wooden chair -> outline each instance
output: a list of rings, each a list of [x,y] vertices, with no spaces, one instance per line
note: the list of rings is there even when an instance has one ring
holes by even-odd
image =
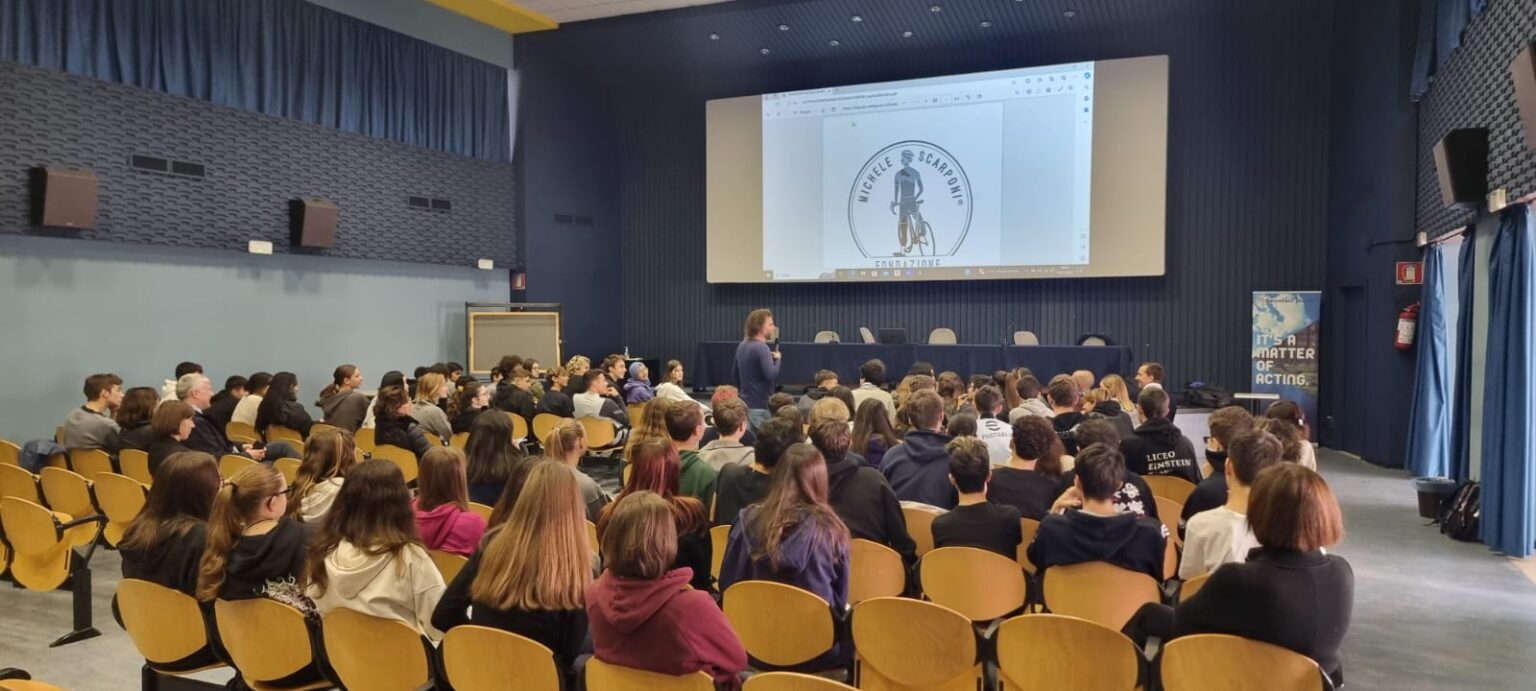
[[[1119,631],[1143,604],[1161,602],[1161,595],[1157,582],[1149,575],[1120,568],[1104,562],[1088,562],[1066,566],[1053,566],[1045,572],[1043,587],[1046,607],[1053,613],[1085,619]]]
[[[1203,574],[1186,580],[1181,583],[1178,598],[1180,602],[1187,600],[1192,597],[1200,591],[1206,583],[1211,574]]]
[[[78,474],[61,468],[45,467],[39,475],[39,484],[49,509],[69,517],[64,520],[102,514],[96,503],[90,482]],[[100,532],[100,525],[83,524],[67,534],[68,540],[73,546],[84,546],[93,542]]]
[[[1197,486],[1182,478],[1160,475],[1144,475],[1143,479],[1155,497],[1168,499],[1181,505],[1187,502],[1189,496]]]
[[[16,466],[20,466],[20,449],[19,445],[4,439],[0,439],[0,464],[6,464]]]
[[[1179,543],[1171,534],[1165,541],[1164,565],[1162,577],[1164,581],[1172,580],[1177,576],[1180,558]]]
[[[314,663],[312,643],[303,613],[290,606],[265,597],[233,601],[220,599],[215,602],[215,620],[219,636],[246,685],[255,691],[275,691],[280,688],[286,691],[331,688],[333,684],[325,680],[298,686],[275,687],[269,683],[299,672]]]
[[[266,441],[270,442],[283,441],[289,442],[302,449],[305,442],[303,435],[296,430],[280,425],[268,425],[266,432]]]
[[[939,514],[934,511],[918,507],[904,506],[902,510],[909,533],[916,543],[916,552],[920,558],[934,549],[932,533],[932,522]]]
[[[109,545],[117,547],[128,527],[144,507],[147,497],[147,488],[137,481],[124,475],[106,473],[99,476],[94,484],[97,503],[108,520],[103,529],[103,535]]]
[[[419,632],[399,620],[375,617],[345,608],[337,608],[323,615],[322,634],[326,656],[338,679],[346,688],[409,691],[422,687],[430,680],[429,660]]]
[[[235,421],[230,421],[225,428],[226,436],[230,441],[238,443],[254,443],[260,441],[260,436],[254,427],[247,423]]]
[[[443,440],[435,433],[424,431],[423,434],[428,441],[430,446],[434,448],[437,447],[444,446]]]
[[[712,526],[709,532],[712,552],[711,557],[711,574],[714,579],[719,579],[728,542],[728,537],[732,526],[728,525]]]
[[[583,426],[587,439],[588,449],[599,449],[611,447],[617,438],[617,432],[613,422],[605,418],[593,417],[578,418],[579,423]]]
[[[427,553],[439,571],[445,583],[451,583],[467,562],[468,558],[464,556],[450,553],[441,550],[429,549]]]
[[[552,651],[538,642],[503,630],[473,625],[461,625],[450,629],[444,637],[441,647],[444,670],[455,691],[502,691],[508,689],[531,691],[560,691],[561,680]]]
[[[854,539],[851,544],[850,573],[848,600],[850,606],[876,598],[900,596],[906,590],[906,569],[899,553],[881,544],[862,539]]]
[[[461,450],[465,448],[469,436],[469,432],[461,432],[451,435],[449,442],[449,446]]]
[[[856,688],[827,678],[813,675],[789,672],[770,672],[753,675],[743,685],[743,691],[843,691]]]
[[[65,430],[63,424],[56,427],[54,441],[60,446],[65,446],[64,442]]]
[[[1130,639],[1118,631],[1084,619],[1052,614],[1033,614],[1012,618],[1002,623],[996,634],[998,666],[999,691],[1025,691],[1033,689],[1092,689],[1106,691],[1130,691],[1137,688],[1140,653]]]
[[[284,477],[287,484],[292,485],[296,480],[298,472],[302,464],[301,459],[288,458],[276,459],[272,464],[275,469]]]
[[[318,422],[311,425],[308,436],[313,437],[318,433],[325,431],[338,431],[342,428],[327,424]]]
[[[43,500],[37,477],[30,472],[18,465],[6,464],[0,464],[0,497],[17,497],[35,503],[42,504]]]
[[[469,510],[488,520],[494,511],[494,507],[476,502],[469,502]]]
[[[69,468],[86,479],[94,481],[99,474],[117,472],[110,456],[100,449],[73,449],[68,452]]]
[[[569,418],[565,418],[549,413],[537,413],[532,420],[532,430],[535,437],[541,444],[556,427]]]
[[[589,520],[586,522],[589,545],[594,554],[601,554],[600,543],[596,525],[593,521]]]
[[[1038,571],[1027,555],[1027,549],[1033,540],[1040,527],[1040,521],[1027,518],[1021,518],[1021,526],[1022,540],[1016,551],[1016,560],[1028,575],[1032,576]]]
[[[831,649],[836,642],[834,621],[829,603],[813,593],[788,585],[767,581],[744,581],[733,584],[724,593],[723,608],[728,621],[751,657],[769,665],[785,667],[808,662]]]
[[[374,459],[384,459],[396,464],[400,469],[407,483],[413,482],[418,476],[419,472],[418,460],[412,450],[388,444],[380,444],[375,446],[372,454]]]
[[[965,547],[945,547],[933,551],[923,557],[920,563],[921,582],[927,599],[957,612],[975,622],[987,622],[1023,608],[1026,598],[1026,584],[1021,567],[1017,562],[987,550]]]
[[[228,479],[244,469],[259,465],[258,462],[246,457],[233,454],[227,454],[220,458],[218,464],[219,474],[221,478]]]
[[[714,691],[715,687],[712,678],[702,671],[680,676],[667,675],[609,664],[595,657],[588,661],[585,672],[587,691]]]
[[[376,432],[374,428],[360,428],[354,434],[354,442],[356,448],[367,453],[372,453],[376,445],[375,440],[375,436]]]
[[[529,425],[527,420],[518,414],[510,412],[506,412],[512,423],[512,440],[515,445],[520,445],[529,436]]]
[[[153,476],[149,469],[149,459],[146,451],[134,449],[124,449],[119,452],[119,462],[122,474],[135,480],[146,486],[153,486]]]
[[[644,416],[646,407],[650,402],[643,403],[631,403],[626,405],[626,410],[628,417],[632,424],[637,424]]]
[[[1201,634],[1181,637],[1165,643],[1161,664],[1161,677],[1165,691],[1220,691],[1230,689],[1264,689],[1268,691],[1322,691],[1325,687],[1323,672],[1316,662],[1299,653],[1275,645],[1224,634]]]
[[[1179,533],[1179,524],[1183,510],[1183,504],[1161,496],[1156,496],[1155,499],[1160,520],[1168,530],[1168,539],[1178,546],[1182,546],[1182,539]]]
[[[49,645],[55,647],[98,636],[100,632],[92,625],[90,561],[97,543],[91,540],[84,556],[74,554],[67,531],[79,527],[89,527],[94,535],[106,519],[100,515],[89,515],[61,521],[61,516],[38,504],[16,497],[0,497],[0,524],[11,549],[10,573],[16,583],[30,590],[53,591],[68,581],[71,585],[73,629]]]
[[[975,691],[983,680],[983,667],[977,660],[977,645],[971,622],[966,616],[937,604],[899,597],[883,597],[865,601],[855,607],[851,616],[854,647],[858,654],[856,665],[859,688],[866,689],[949,691]]]
[[[207,648],[209,644],[205,622],[199,604],[189,595],[148,581],[133,579],[122,579],[117,586],[117,603],[122,622],[140,655],[146,660],[144,688],[155,688],[150,675],[180,676],[227,666],[222,661],[202,666],[189,667],[178,663]]]

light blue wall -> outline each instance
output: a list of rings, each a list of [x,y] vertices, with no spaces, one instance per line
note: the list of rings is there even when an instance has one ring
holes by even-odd
[[[417,364],[465,359],[464,301],[506,301],[510,292],[505,271],[281,255],[263,256],[34,237],[0,236],[0,373],[0,437],[17,441],[49,436],[71,408],[81,403],[83,377],[93,372],[112,371],[125,378],[126,385],[160,386],[183,359],[201,363],[218,388],[228,375],[287,369],[299,375],[302,402],[312,403],[338,363],[351,362],[363,369],[367,389],[389,368],[410,372]]]

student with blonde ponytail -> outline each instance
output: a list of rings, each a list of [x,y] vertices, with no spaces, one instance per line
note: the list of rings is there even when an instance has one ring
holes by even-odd
[[[306,523],[317,524],[323,519],[341,489],[344,477],[356,461],[356,451],[352,432],[336,428],[321,430],[311,435],[305,445],[303,461],[299,469],[291,492],[292,498],[288,503],[288,514],[299,518]]]
[[[290,492],[281,474],[269,465],[257,465],[243,469],[222,483],[215,498],[208,525],[206,546],[199,567],[196,592],[197,599],[208,602],[215,599],[236,600],[268,597],[296,607],[307,613],[313,613],[313,606],[297,583],[304,573],[307,533],[300,522],[286,515]]]
[[[333,383],[329,385],[321,392],[315,405],[324,411],[324,423],[354,433],[363,423],[368,411],[368,399],[356,390],[362,386],[363,376],[360,368],[350,364],[342,364],[333,371]]]
[[[579,470],[579,462],[587,450],[585,430],[579,423],[572,419],[568,419],[557,425],[544,440],[544,453],[546,457],[566,464],[576,476],[586,507],[587,520],[596,522],[604,506],[612,501],[594,479]]]
[[[560,462],[535,461],[504,530],[496,531],[450,583],[432,617],[432,625],[443,632],[462,624],[489,626],[527,637],[551,649],[567,687],[574,688],[572,666],[587,638],[587,618],[583,591],[592,580],[592,551],[585,525],[585,512],[577,480]]]

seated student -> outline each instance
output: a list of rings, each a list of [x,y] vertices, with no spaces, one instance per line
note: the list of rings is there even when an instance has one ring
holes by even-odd
[[[694,588],[708,591],[713,585],[711,565],[713,551],[709,533],[708,508],[695,498],[679,494],[678,487],[680,461],[675,448],[666,442],[646,441],[632,445],[629,455],[632,471],[624,488],[611,504],[604,508],[597,523],[599,537],[603,535],[608,518],[617,502],[632,494],[643,491],[655,493],[673,505],[676,518],[679,547],[673,567],[689,567],[693,572],[691,583]]]
[[[154,411],[160,400],[157,392],[152,387],[134,387],[125,392],[122,403],[115,412],[114,419],[119,426],[118,438],[120,450],[130,449],[146,451],[156,438],[151,424]]]
[[[802,415],[806,425],[813,426],[820,422],[830,420],[840,422],[851,428],[851,422],[852,412],[839,399],[827,397],[815,404],[810,410],[808,415]],[[801,412],[797,409],[797,415]]]
[[[720,688],[737,689],[747,664],[746,652],[720,609],[706,591],[686,587],[694,575],[685,567],[673,569],[678,547],[676,523],[672,505],[655,493],[641,491],[629,495],[615,505],[601,538],[605,572],[586,588],[586,602],[595,656],[606,663],[673,676],[703,671],[709,674]]]
[[[1171,421],[1167,416],[1168,394],[1160,388],[1150,388],[1142,391],[1138,399],[1138,405],[1146,422],[1135,430],[1134,436],[1121,442],[1120,449],[1125,456],[1127,469],[1140,475],[1164,475],[1178,477],[1197,485],[1201,480],[1199,462],[1194,453],[1193,445]]]
[[[570,358],[564,367],[569,377],[566,387],[562,390],[572,397],[587,390],[586,376],[590,370],[591,362],[587,356],[577,355]]]
[[[488,505],[496,503],[502,492],[514,467],[523,461],[524,455],[512,441],[512,424],[510,418],[502,414],[481,415],[473,424],[464,448],[467,464],[468,493],[470,501]]]
[[[579,469],[580,462],[587,450],[585,429],[574,420],[564,420],[553,429],[543,442],[543,452],[546,458],[558,461],[570,468],[577,478],[586,508],[587,519],[595,523],[599,517],[602,509],[613,500],[593,478]]]
[[[956,372],[946,371],[938,374],[936,390],[944,401],[946,420],[962,413],[975,413],[974,408],[967,409],[969,398],[965,383]]]
[[[1013,507],[1025,518],[1040,520],[1047,514],[1061,492],[1061,465],[1062,443],[1047,419],[1037,416],[1025,416],[1014,422],[1011,428],[1010,455],[1006,465],[994,467],[987,491],[987,501]]]
[[[339,428],[316,431],[306,442],[302,462],[294,480],[289,506],[289,515],[298,518],[307,524],[319,524],[329,511],[340,492],[345,478],[356,462],[356,447],[351,433]]]
[[[210,406],[202,412],[208,416],[219,429],[224,429],[232,419],[235,410],[240,402],[247,394],[248,379],[241,375],[232,375],[226,379],[224,388],[213,395]]]
[[[266,372],[256,372],[247,379],[246,388],[246,393],[238,402],[232,412],[230,421],[243,423],[254,427],[258,410],[261,403],[269,389],[272,375]]]
[[[722,385],[716,387],[708,406],[700,406],[707,412],[714,409],[727,400],[735,400],[745,405],[745,401],[740,398],[736,387],[729,385]],[[701,445],[707,445],[722,436],[716,426],[707,427],[704,437],[700,441]],[[738,442],[749,447],[755,442],[755,435],[749,423]]]
[[[943,401],[934,391],[919,391],[907,405],[907,412],[916,429],[907,434],[903,442],[886,452],[880,468],[900,500],[914,501],[946,509],[953,508],[957,501],[954,488],[948,481],[948,458],[944,448],[951,438],[942,432]]]
[[[797,406],[802,413],[808,415],[811,409],[816,403],[829,397],[831,390],[838,386],[838,375],[832,370],[822,369],[815,372],[813,376],[814,385],[806,390],[797,403]]]
[[[455,434],[467,433],[476,417],[490,406],[490,389],[477,381],[467,383],[455,394],[453,408],[450,418],[451,431]]]
[[[1241,433],[1232,443],[1231,452],[1223,470],[1228,479],[1226,505],[1198,513],[1189,520],[1186,528],[1183,554],[1179,569],[1180,579],[1186,579],[1212,572],[1223,563],[1245,561],[1250,551],[1259,546],[1248,524],[1246,515],[1250,496],[1249,488],[1262,471],[1281,462],[1281,443],[1267,432],[1252,430]]]
[[[1166,529],[1159,521],[1117,511],[1113,501],[1114,494],[1124,482],[1124,465],[1120,453],[1109,445],[1095,444],[1083,450],[1077,459],[1074,487],[1062,496],[1042,522],[1034,540],[1028,548],[1028,556],[1042,574],[1050,567],[1100,561],[1148,575],[1161,583],[1163,574]]]
[[[1281,400],[1272,404],[1266,409],[1264,418],[1283,420],[1296,427],[1299,454],[1294,462],[1315,472],[1317,467],[1315,450],[1310,441],[1310,431],[1307,427],[1303,412],[1299,405],[1293,401],[1287,400]]]
[[[1092,371],[1084,369],[1079,369],[1074,371],[1070,375],[1079,390],[1080,394],[1086,396],[1086,394],[1094,389],[1096,385],[1096,376]]]
[[[887,546],[901,554],[907,566],[917,563],[916,546],[907,529],[900,502],[878,470],[861,464],[849,453],[851,434],[847,425],[828,419],[811,427],[810,434],[811,442],[823,456],[828,476],[828,502],[849,530],[851,538],[869,540]]]
[[[1115,428],[1122,440],[1133,436],[1136,424],[1131,416],[1122,410],[1120,403],[1112,398],[1109,392],[1103,389],[1094,389],[1086,393],[1083,398],[1084,419],[1103,419],[1111,423]]]
[[[374,399],[374,407],[375,445],[391,445],[411,451],[419,460],[432,446],[418,423],[411,415],[411,402],[407,397],[405,389],[399,386],[387,386],[380,389]]]
[[[535,415],[539,413],[547,413],[562,417],[574,417],[574,405],[570,394],[566,393],[570,376],[564,368],[556,367],[548,372],[548,383],[545,387],[542,395],[536,404]]]
[[[734,525],[743,509],[767,497],[771,477],[784,452],[803,439],[804,435],[800,428],[792,423],[778,418],[774,418],[759,426],[751,465],[733,464],[722,468],[718,476],[711,513],[713,525]]]
[[[194,424],[195,409],[178,400],[169,400],[159,404],[152,417],[151,428],[154,438],[147,450],[149,469],[152,475],[156,473],[161,465],[173,455],[193,451],[183,443],[192,435]]]
[[[421,461],[416,496],[412,501],[416,526],[424,547],[462,556],[470,556],[479,544],[486,530],[487,522],[484,516],[469,510],[465,454],[459,449],[448,447],[437,447],[428,451]]]
[[[1224,565],[1215,571],[1198,594],[1173,608],[1158,604],[1145,604],[1124,628],[1138,642],[1154,635],[1166,642],[1186,635],[1213,633],[1234,635],[1287,648],[1315,660],[1338,688],[1345,683],[1339,650],[1352,616],[1354,576],[1350,566],[1343,558],[1324,551],[1343,539],[1341,512],[1333,494],[1321,476],[1296,464],[1280,463],[1260,473],[1251,488],[1247,519],[1261,547],[1249,554],[1246,563]]]
[[[411,405],[410,416],[414,418],[424,432],[429,432],[435,435],[445,444],[452,435],[452,427],[445,410],[438,405],[438,401],[448,396],[452,387],[443,376],[430,371],[417,378],[414,396]]]
[[[950,418],[947,422],[945,433],[952,438],[964,436],[969,437],[975,437],[978,430],[978,422],[975,415],[967,413],[963,413]]]
[[[717,472],[698,455],[699,442],[704,433],[703,416],[698,406],[686,402],[672,401],[665,404],[665,424],[671,444],[678,452],[681,465],[679,491],[683,495],[695,497],[706,507],[713,504]]]
[[[401,621],[431,640],[441,639],[441,633],[431,627],[431,617],[446,587],[441,574],[422,546],[411,506],[411,493],[397,464],[380,459],[366,461],[353,468],[332,509],[313,537],[308,557],[306,591],[321,614],[337,609],[348,609],[379,618]]]
[[[984,386],[976,393],[975,404],[978,411],[976,437],[987,444],[991,464],[1003,464],[1011,457],[1010,443],[1013,435],[1011,426],[1000,417],[1003,407],[1002,394],[996,387]]]
[[[264,436],[271,425],[281,425],[297,431],[300,435],[306,437],[314,423],[310,415],[297,400],[299,388],[296,376],[290,372],[278,372],[274,376],[266,394],[257,410],[255,429]]]
[[[864,363],[860,369],[860,386],[852,391],[853,404],[852,410],[858,410],[865,400],[877,400],[884,404],[890,422],[894,425],[896,421],[896,403],[892,395],[883,388],[886,382],[886,368],[884,362],[878,359],[873,359]]]
[[[63,446],[68,449],[98,449],[114,456],[120,448],[119,438],[120,426],[113,418],[113,412],[123,403],[122,379],[116,375],[110,374],[94,374],[86,378],[83,389],[86,401],[82,406],[71,411],[66,418],[64,425]]]
[[[900,443],[883,403],[877,400],[868,400],[861,404],[853,419],[850,453],[863,458],[870,467],[879,470],[882,466],[886,452]]]
[[[511,369],[502,380],[492,398],[492,407],[519,415],[531,423],[531,419],[537,414],[538,402],[532,392],[532,381],[526,370],[519,365]]]
[[[191,450],[204,452],[217,457],[234,453],[262,461],[269,452],[275,454],[272,458],[285,457],[296,457],[300,452],[289,443],[281,440],[271,442],[264,450],[249,444],[234,444],[229,440],[223,427],[205,412],[210,407],[213,393],[210,380],[204,374],[194,373],[183,376],[176,384],[176,399],[190,406],[195,412],[193,430],[184,443]]]
[[[1227,450],[1237,436],[1254,428],[1254,419],[1248,411],[1238,406],[1228,406],[1212,412],[1209,418],[1210,435],[1206,439],[1206,460],[1210,466],[1210,475],[1199,482],[1196,488],[1186,499],[1180,521],[1181,528],[1196,514],[1222,506],[1227,502],[1228,484],[1224,470],[1228,457]]]
[[[732,398],[720,402],[714,409],[714,429],[719,436],[700,448],[699,455],[712,468],[718,472],[731,465],[750,465],[754,458],[754,448],[743,443],[742,439],[746,432],[747,409],[745,403],[738,399]]]
[[[1124,477],[1124,482],[1114,495],[1112,502],[1118,512],[1135,514],[1141,517],[1159,519],[1155,497],[1146,483],[1139,475],[1126,470]],[[1077,435],[1080,445],[1084,447],[1097,443],[1101,443],[1112,448],[1118,448],[1119,438],[1112,425],[1102,420],[1086,420],[1077,426]],[[1062,473],[1060,492],[1067,493],[1073,490],[1076,475],[1075,468]]]
[[[665,402],[654,405],[647,404],[642,406],[638,419],[631,417],[632,426],[629,430],[628,440],[629,446],[642,441],[655,441],[670,443],[671,439],[666,426],[666,414],[672,402]]]
[[[674,359],[666,362],[663,372],[662,380],[655,388],[655,397],[671,400],[693,401],[684,388],[684,369],[681,361]]]
[[[566,688],[574,688],[573,664],[585,645],[588,626],[583,592],[592,579],[592,552],[586,527],[585,515],[575,477],[557,462],[534,460],[521,494],[517,498],[504,528],[489,536],[485,546],[474,554],[448,586],[432,615],[431,625],[445,633],[455,626],[470,624],[500,629],[524,636],[551,649]]]
[[[1022,540],[1020,512],[1012,506],[988,502],[987,486],[992,474],[988,446],[977,437],[958,437],[945,446],[949,459],[950,479],[958,491],[958,505],[953,509],[933,519],[932,529],[935,547],[971,547],[988,550],[1011,559],[1016,558],[1018,547]]]
[[[174,371],[174,378],[164,380],[161,391],[161,401],[177,399],[176,388],[177,382],[184,376],[188,374],[201,374],[205,371],[200,364],[188,361],[179,362]]]
[[[798,409],[791,405],[780,407],[772,417],[776,419],[784,420],[801,429],[805,428],[806,422],[799,413]]]
[[[604,373],[595,370],[589,372],[584,379],[583,392],[573,395],[574,417],[578,418],[589,417],[600,417],[608,420],[615,425],[616,430],[621,430],[630,426],[631,422],[624,406],[618,402],[616,390]]]
[[[823,457],[812,445],[797,443],[785,452],[765,500],[747,507],[730,532],[720,572],[720,590],[725,593],[736,581],[765,580],[786,584],[814,593],[830,604],[834,612],[843,612],[847,606],[851,549],[849,531],[827,501],[827,472]],[[829,653],[796,668],[811,671],[846,665],[847,660],[837,645]]]
[[[333,383],[322,390],[315,404],[324,412],[323,420],[325,424],[354,432],[361,427],[367,414],[368,398],[357,391],[363,385],[363,375],[359,368],[350,364],[342,364],[333,371]]]
[[[1035,416],[1050,418],[1054,416],[1052,409],[1041,398],[1042,386],[1038,379],[1031,375],[1024,375],[1019,378],[1016,388],[1021,403],[1008,411],[1010,424],[1025,416]]]
[[[646,365],[641,362],[634,362],[628,368],[628,377],[623,386],[623,393],[624,399],[627,404],[643,403],[656,398],[656,392],[649,380],[650,374]]]
[[[1083,415],[1079,409],[1081,398],[1075,381],[1067,375],[1059,375],[1052,379],[1046,390],[1052,410],[1051,422],[1058,434],[1071,430],[1083,420]],[[1075,455],[1078,447],[1075,441],[1064,440],[1066,453]]]

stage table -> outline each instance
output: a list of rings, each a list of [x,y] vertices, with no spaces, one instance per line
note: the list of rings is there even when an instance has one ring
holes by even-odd
[[[870,358],[880,358],[887,366],[888,384],[896,384],[914,362],[931,362],[936,372],[953,371],[965,378],[970,375],[1023,366],[1031,369],[1044,384],[1054,375],[1084,368],[1099,377],[1112,373],[1129,377],[1134,371],[1131,348],[1123,346],[1030,346],[965,344],[947,345],[910,344],[895,345],[852,343],[801,343],[781,342],[782,363],[778,383],[787,386],[811,385],[815,370],[828,369],[838,373],[840,382],[851,387],[857,386],[859,367]],[[732,374],[737,341],[707,341],[698,343],[693,362],[686,363],[693,386],[700,387],[734,384]]]

